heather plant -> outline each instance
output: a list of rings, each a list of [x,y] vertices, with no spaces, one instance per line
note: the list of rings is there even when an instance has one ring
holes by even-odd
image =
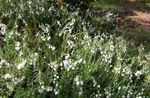
[[[77,9],[74,11],[68,11],[65,6],[58,6],[55,2],[39,1],[41,0],[33,1],[29,0],[25,1],[22,0],[18,2],[14,0],[1,0],[0,11],[2,9],[0,30],[1,34],[0,39],[3,45],[0,49],[0,98],[64,98],[148,98],[150,95],[150,74],[149,69],[150,59],[150,53],[146,53],[142,45],[138,47],[134,45],[134,43],[129,42],[122,37],[115,34],[114,15],[109,12],[102,15],[98,15],[96,16],[87,11],[85,16],[81,11]],[[22,7],[18,5],[22,3]]]

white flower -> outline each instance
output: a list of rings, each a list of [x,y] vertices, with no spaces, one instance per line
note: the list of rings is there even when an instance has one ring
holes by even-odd
[[[59,91],[55,89],[54,90],[55,95],[58,95]]]
[[[83,85],[84,81],[83,83],[83,79],[82,81],[79,76],[76,76],[76,78],[74,80],[77,86],[82,85]]]
[[[4,24],[0,24],[0,34],[4,35],[6,31],[6,25]]]
[[[0,69],[5,62],[6,64],[6,61],[5,60],[1,60],[0,63]]]
[[[79,84],[79,76],[76,76],[75,80],[74,80],[78,86]]]
[[[142,96],[138,96],[135,98],[142,98]]]
[[[107,20],[105,21],[110,21],[113,14],[114,13],[108,12],[104,18]]]
[[[57,68],[60,66],[62,66],[62,63],[53,62],[49,62],[51,63],[47,63],[49,64],[47,65],[55,71],[57,71]]]
[[[142,73],[141,71],[137,71],[136,73],[135,71],[135,76],[139,77]]]
[[[49,45],[48,48],[53,50],[54,51],[56,49],[55,46]]]
[[[68,53],[65,57],[65,59],[69,59],[70,57],[70,55]]]
[[[93,86],[95,87],[97,84],[96,80],[94,78],[93,80]]]
[[[114,70],[113,71],[117,74],[119,74],[121,69],[121,67],[114,67]]]
[[[98,88],[100,88],[100,85],[97,85]]]
[[[19,69],[23,68],[26,63],[26,60],[22,60],[22,62],[20,62],[17,66],[18,71]]]
[[[47,92],[48,91],[52,91],[54,89],[51,87],[46,87]]]
[[[36,53],[33,53],[31,56],[31,60],[30,58],[31,61],[30,62],[35,64],[35,63],[38,58],[38,53],[34,52]]]
[[[69,40],[68,39],[67,44],[71,47],[73,47],[74,43],[73,41]]]
[[[79,96],[81,96],[83,92],[81,90],[79,93]]]
[[[48,42],[51,38],[49,35],[47,38]]]
[[[68,60],[63,60],[63,64],[66,69],[69,70],[70,67],[71,69],[71,60],[70,59]]]
[[[119,85],[118,90],[121,90],[121,87]]]
[[[43,36],[41,36],[41,40],[46,41],[46,38]]]
[[[20,42],[16,42],[15,44],[16,44],[15,48],[17,51],[20,50]]]
[[[80,85],[83,85],[84,82],[81,80],[80,81]]]
[[[12,80],[15,85],[21,82],[25,79],[24,75],[22,78],[18,78],[16,77],[12,79]]]
[[[13,36],[14,32],[12,30],[9,34],[8,38],[11,38]]]
[[[105,97],[107,98],[111,98],[111,93],[110,93]]]
[[[74,62],[74,66],[78,65],[76,64],[81,64],[83,61],[82,57],[81,59],[78,60]]]
[[[17,36],[21,36],[21,33],[16,31],[15,33]]]
[[[70,55],[68,53],[65,57],[65,61],[64,59],[62,63],[64,67],[68,70],[72,67],[73,67],[71,63]]]
[[[9,79],[13,76],[8,73],[2,76],[4,77],[2,78],[7,79]]]

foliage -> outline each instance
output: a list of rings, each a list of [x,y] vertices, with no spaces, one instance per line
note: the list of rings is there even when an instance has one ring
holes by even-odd
[[[27,97],[35,98],[100,98],[98,97],[107,98],[119,98],[123,97],[140,98],[148,98],[150,95],[149,90],[150,76],[149,74],[150,54],[144,52],[142,45],[139,47],[135,47],[133,43],[128,42],[120,36],[115,35],[115,27],[113,19],[114,16],[109,12],[102,15],[98,15],[96,16],[87,11],[86,15],[80,11],[68,11],[65,6],[58,6],[53,2],[37,0],[36,1],[30,0],[22,0],[18,1],[12,0],[1,0],[0,10],[4,13],[1,16],[1,38],[3,41],[3,46],[0,50],[0,98],[29,98]]]
[[[118,8],[118,4],[119,0],[94,0],[94,2],[92,2],[95,7],[101,7],[107,9],[117,9]]]

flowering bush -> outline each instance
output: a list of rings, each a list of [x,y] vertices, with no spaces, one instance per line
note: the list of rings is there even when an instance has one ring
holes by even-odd
[[[5,10],[1,16],[1,23],[0,27],[1,37],[3,47],[0,48],[0,98],[31,98],[80,98],[143,98],[148,98],[150,95],[149,91],[150,76],[149,71],[150,57],[150,53],[145,53],[142,45],[139,47],[134,46],[134,43],[129,43],[119,35],[118,37],[115,33],[109,34],[115,31],[115,27],[113,24],[113,15],[109,13],[101,16],[94,16],[89,12],[85,15],[78,11],[70,12],[63,6],[59,7],[51,2],[47,3],[46,1],[30,1],[32,0],[24,1],[20,1],[21,6],[17,5],[18,1],[5,0],[2,4],[0,8]],[[8,18],[9,22],[3,21],[4,17]],[[11,6],[11,8],[6,9],[7,6]],[[108,26],[112,29],[110,31]]]

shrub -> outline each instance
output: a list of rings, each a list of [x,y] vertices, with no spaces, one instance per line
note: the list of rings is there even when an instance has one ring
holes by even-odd
[[[82,15],[82,12],[77,11],[73,12],[69,12],[65,7],[59,7],[52,3],[48,3],[45,1],[20,1],[20,4],[23,4],[24,8],[22,11],[19,6],[16,7],[12,4],[16,1],[12,2],[6,0],[4,3],[8,2],[7,6],[0,5],[4,9],[9,5],[14,7],[5,11],[1,17],[7,16],[10,21],[6,26],[8,30],[5,30],[5,24],[1,27],[3,37],[1,38],[3,41],[4,47],[0,49],[0,97],[5,98],[11,97],[18,98],[26,98],[30,97],[35,98],[86,98],[113,97],[111,98],[129,97],[133,98],[140,97],[149,97],[149,72],[150,54],[144,52],[143,47],[135,47],[133,43],[129,43],[124,39],[114,33],[111,34],[106,32],[115,32],[115,27],[111,25],[113,29],[108,30],[107,24],[113,24],[112,15],[108,14],[100,17],[92,16],[91,12],[87,12],[87,15]],[[26,4],[30,4],[27,7]]]

